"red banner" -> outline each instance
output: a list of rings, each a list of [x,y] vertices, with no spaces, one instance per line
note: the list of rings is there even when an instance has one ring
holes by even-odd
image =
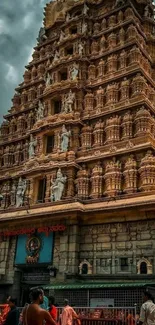
[[[36,232],[40,233],[44,233],[48,236],[49,233],[51,232],[64,231],[66,228],[66,226],[61,224],[59,225],[58,225],[47,227],[41,227],[37,229],[35,228],[24,228],[22,229],[9,231],[8,229],[8,231],[0,232],[0,236],[8,237],[11,236],[16,236],[24,234],[30,235],[35,233]]]

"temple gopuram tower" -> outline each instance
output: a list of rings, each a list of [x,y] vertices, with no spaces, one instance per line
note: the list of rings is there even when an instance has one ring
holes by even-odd
[[[58,0],[47,3],[44,14],[44,25],[40,31],[31,61],[26,67],[21,84],[17,87],[12,101],[12,105],[1,126],[0,146],[0,287],[2,296],[7,291],[16,293],[21,304],[26,301],[30,287],[42,285],[47,293],[54,293],[57,302],[60,306],[65,298],[69,298],[73,305],[88,306],[95,299],[108,299],[109,304],[122,307],[122,301],[125,306],[132,306],[136,302],[140,305],[144,286],[155,286],[155,60],[155,31],[154,6],[151,0]]]

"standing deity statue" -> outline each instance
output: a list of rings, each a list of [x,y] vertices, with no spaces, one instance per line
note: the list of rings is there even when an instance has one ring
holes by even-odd
[[[65,184],[67,179],[67,177],[62,175],[61,169],[59,169],[57,173],[57,176],[55,181],[51,180],[51,197],[50,195],[51,202],[56,201],[57,201],[61,200],[64,189]]]
[[[86,15],[87,15],[87,14],[89,10],[89,8],[85,3],[83,9],[83,14]]]
[[[61,141],[61,151],[63,152],[67,152],[69,145],[69,139],[71,135],[71,131],[67,131],[66,127],[65,126],[65,125],[62,126]]]
[[[20,178],[18,184],[16,194],[16,207],[18,208],[22,206],[23,206],[25,193],[26,192],[27,184],[27,183],[26,179],[24,179]]]
[[[52,78],[48,72],[47,74],[44,80],[45,80],[46,84],[46,88],[47,87],[51,85],[53,81]]]
[[[29,148],[28,153],[29,151],[29,158],[33,158],[35,155],[35,148],[37,144],[37,140],[34,139],[32,133],[30,136]]]
[[[70,68],[69,71],[69,78],[73,81],[77,79],[79,71],[78,66],[75,62]]]
[[[44,106],[41,101],[39,101],[38,108],[36,112],[36,120],[38,121],[43,119],[44,117]]]
[[[37,40],[40,45],[44,40],[46,40],[47,39],[46,32],[44,27],[41,27],[39,33]]]
[[[88,29],[88,26],[86,22],[83,22],[81,28],[81,30],[82,34],[86,34]]]
[[[62,110],[66,113],[71,113],[73,109],[73,105],[75,100],[75,93],[72,93],[72,90],[70,90],[69,94],[68,94],[65,96],[64,96],[62,104]]]
[[[16,187],[15,183],[13,183],[11,188],[10,195],[10,200],[11,206],[14,206],[16,203]]]
[[[54,63],[58,60],[60,59],[60,55],[58,51],[56,50],[54,55],[53,62]]]
[[[66,22],[68,22],[71,18],[70,14],[68,13],[70,12],[67,12],[66,17]]]
[[[65,34],[61,29],[60,36],[59,42],[60,40],[60,42],[64,40],[65,38]]]
[[[80,56],[81,58],[83,56],[84,52],[84,45],[81,41],[78,45],[78,53]]]

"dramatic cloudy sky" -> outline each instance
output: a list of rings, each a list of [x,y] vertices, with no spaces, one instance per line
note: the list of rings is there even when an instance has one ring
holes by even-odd
[[[43,9],[46,3],[50,2],[50,0],[0,0],[0,122],[2,122],[2,116],[6,114],[11,105],[11,99],[14,93],[14,88],[22,81],[22,77],[24,72],[24,68],[25,64],[27,64],[31,57],[32,49],[36,43],[36,38],[37,38],[39,29],[41,26],[43,18]]]

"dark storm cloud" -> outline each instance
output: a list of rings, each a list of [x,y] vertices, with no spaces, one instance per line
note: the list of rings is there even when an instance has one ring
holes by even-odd
[[[14,93],[14,89],[23,79],[24,67],[28,62],[32,53],[32,49],[36,44],[36,39],[38,35],[38,31],[42,24],[43,14],[43,9],[48,0],[7,0],[3,1],[0,1],[0,122],[2,122],[2,116],[7,113],[7,111],[11,106],[11,99]]]

